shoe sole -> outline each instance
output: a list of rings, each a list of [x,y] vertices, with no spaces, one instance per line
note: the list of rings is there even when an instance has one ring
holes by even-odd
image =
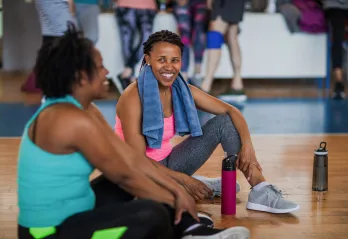
[[[247,205],[247,209],[251,210],[262,211],[271,213],[275,213],[277,214],[293,212],[294,211],[299,210],[300,206],[298,204],[296,208],[288,209],[279,209],[273,208],[258,204],[248,202]]]
[[[206,220],[210,222],[210,224],[201,223],[204,224],[208,227],[213,228],[214,228],[215,224],[214,226],[214,222],[212,218],[205,214],[198,212],[197,215],[199,218],[203,218],[208,219]]]
[[[181,238],[182,239],[249,239],[250,237],[250,232],[247,228],[243,227],[234,227],[225,230],[219,233],[213,235],[207,236],[200,236],[188,235]]]

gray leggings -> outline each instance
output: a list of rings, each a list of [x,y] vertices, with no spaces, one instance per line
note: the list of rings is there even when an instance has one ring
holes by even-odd
[[[190,136],[182,142],[174,147],[173,150],[169,156],[160,162],[163,165],[175,171],[181,172],[189,175],[193,175],[209,158],[220,143],[222,146],[224,151],[229,155],[239,153],[241,146],[241,141],[238,133],[230,118],[226,113],[221,115],[218,115],[211,119],[202,127],[203,135],[199,137],[192,137]]]

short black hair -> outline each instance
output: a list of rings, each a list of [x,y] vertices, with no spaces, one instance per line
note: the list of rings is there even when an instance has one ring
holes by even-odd
[[[148,40],[147,41],[143,43],[143,51],[144,55],[149,55],[152,48],[155,44],[161,42],[165,42],[170,43],[176,45],[180,48],[181,52],[181,56],[183,53],[184,45],[181,40],[181,38],[177,34],[167,30],[163,30],[156,32],[149,36]],[[146,61],[144,56],[141,66],[141,67],[145,65]]]
[[[47,44],[43,44],[39,50],[34,69],[37,87],[41,89],[47,98],[58,98],[72,93],[72,86],[80,80],[80,72],[85,71],[88,77],[92,77],[96,71],[96,65],[93,52],[94,46],[93,42],[83,37],[83,33],[78,31],[73,23],[68,22],[68,28],[64,35]]]

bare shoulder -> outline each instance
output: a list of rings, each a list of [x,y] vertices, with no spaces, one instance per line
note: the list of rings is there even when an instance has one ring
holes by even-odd
[[[70,153],[77,140],[80,140],[79,137],[85,137],[88,130],[93,127],[93,122],[92,120],[85,111],[71,104],[60,103],[49,107],[41,112],[36,121],[36,131],[35,129],[37,143],[39,146],[49,152],[56,153]],[[29,137],[33,140],[33,125],[31,125],[29,129]]]
[[[51,109],[49,109],[48,108],[47,114],[50,114],[49,118],[50,117],[54,117],[55,119],[55,123],[59,131],[60,128],[65,129],[64,131],[68,132],[69,134],[73,134],[78,132],[81,128],[90,127],[93,122],[90,117],[85,110],[83,110],[73,105],[69,104],[60,104]],[[49,113],[49,110],[53,111]]]
[[[193,96],[199,94],[206,93],[204,92],[195,86],[191,85],[189,85],[189,87]]]
[[[141,110],[141,104],[138,90],[138,86],[137,82],[132,82],[134,83],[130,84],[122,94],[119,99],[116,106],[116,112],[118,116],[122,115],[125,112],[133,111],[137,112]]]

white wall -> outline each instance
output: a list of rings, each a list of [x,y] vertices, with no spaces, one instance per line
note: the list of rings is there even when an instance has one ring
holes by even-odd
[[[326,76],[326,59],[327,55],[326,40],[326,34],[309,34],[303,33],[291,34],[288,30],[285,22],[283,18],[280,14],[268,14],[246,13],[241,28],[242,29],[239,38],[242,54],[242,76],[245,78],[317,78]],[[100,16],[100,32],[101,36],[97,46],[101,50],[106,65],[110,71],[110,77],[115,76],[123,70],[123,63],[119,33],[116,21],[113,14],[104,14]],[[215,75],[218,78],[231,78],[233,71],[230,62],[229,52],[224,44],[220,64]],[[169,30],[176,31],[175,21],[170,14],[157,16],[154,26],[154,31],[165,28],[169,28]],[[189,69],[192,74],[193,68],[193,63]],[[205,65],[206,57],[206,53],[202,64]]]
[[[282,16],[278,14],[266,14],[246,13],[241,27],[242,31],[239,37],[243,56],[242,72],[243,78],[281,78],[324,77],[326,73],[326,34],[313,35],[307,34],[292,34],[287,30],[285,22]],[[29,70],[33,67],[38,49],[41,43],[40,27],[36,11],[33,3],[26,3],[22,0],[4,0],[4,28],[3,57],[5,70]],[[110,70],[110,77],[114,77],[122,71],[123,63],[118,27],[114,13],[101,14],[99,19],[100,35],[97,47],[101,50],[106,67]],[[223,78],[230,78],[233,72],[231,67],[227,48],[223,46],[222,59],[215,76]],[[176,32],[175,21],[171,15],[160,15],[155,19],[154,31],[166,28]]]

